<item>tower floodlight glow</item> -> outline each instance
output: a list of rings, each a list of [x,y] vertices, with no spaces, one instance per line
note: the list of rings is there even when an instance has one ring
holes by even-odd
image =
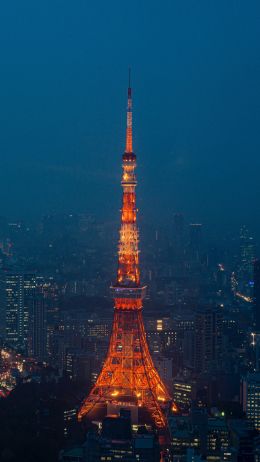
[[[136,164],[136,156],[133,151],[132,136],[132,94],[129,71],[129,79],[127,113],[126,144],[122,166],[123,170],[121,183],[123,190],[123,196],[121,214],[121,223],[119,235],[117,280],[115,284],[110,288],[114,301],[114,319],[108,352],[102,369],[93,388],[83,403],[78,415],[79,421],[86,417],[94,420],[101,407],[116,406],[127,407],[136,406],[140,412],[144,411],[158,429],[165,429],[167,425],[166,417],[162,408],[166,408],[171,398],[154,365],[148,348],[142,314],[143,299],[145,295],[146,287],[140,284],[139,251],[138,247],[139,239],[136,218],[137,214],[135,189],[137,184],[135,172]]]

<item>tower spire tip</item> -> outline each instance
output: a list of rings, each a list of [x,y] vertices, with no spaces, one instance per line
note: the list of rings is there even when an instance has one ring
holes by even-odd
[[[128,81],[128,88],[131,88],[131,68],[129,65],[128,74],[128,78],[129,76]]]

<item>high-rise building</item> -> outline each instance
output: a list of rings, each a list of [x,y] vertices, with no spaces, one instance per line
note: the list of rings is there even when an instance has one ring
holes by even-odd
[[[258,451],[259,446],[257,443],[258,436],[256,431],[251,428],[250,421],[243,419],[233,419],[228,422],[230,437],[230,441],[232,449],[232,461],[243,462],[255,462],[258,460],[256,450]]]
[[[247,295],[252,296],[253,290],[253,267],[255,256],[255,247],[253,238],[250,234],[246,226],[242,226],[240,230],[240,259],[238,275],[238,287],[240,292]]]
[[[115,306],[112,332],[107,356],[102,369],[92,390],[85,400],[79,412],[79,419],[87,418],[91,420],[97,420],[97,414],[103,411],[103,415],[110,411],[119,414],[122,408],[130,410],[134,420],[140,423],[144,423],[148,420],[164,432],[167,426],[166,418],[162,409],[170,400],[170,396],[153,363],[147,344],[142,314],[143,299],[145,295],[146,289],[140,282],[139,254],[138,243],[139,239],[136,221],[137,216],[135,187],[137,183],[135,174],[136,162],[136,156],[133,151],[132,142],[132,101],[131,88],[129,83],[128,94],[126,148],[123,157],[123,172],[121,184],[123,189],[123,201],[121,213],[121,223],[119,241],[117,278],[111,290]]]
[[[23,316],[24,322],[23,320],[24,328],[24,338],[25,352],[27,352],[28,346],[28,340],[30,320],[30,312],[32,304],[32,302],[34,299],[36,295],[36,278],[34,274],[23,274],[23,297],[24,301]]]
[[[256,430],[260,431],[260,373],[259,372],[255,373],[248,374],[242,381],[241,386],[241,401],[243,408],[243,410],[246,414],[247,419],[251,420],[252,425]]]
[[[179,409],[189,409],[191,405],[192,399],[194,398],[193,394],[193,385],[192,380],[184,380],[183,378],[177,377],[176,377],[173,382],[173,392],[175,400],[175,402],[177,405]]]
[[[176,334],[175,363],[176,361],[182,370],[186,367],[189,368],[194,368],[195,354],[195,315],[193,310],[182,309],[175,312],[173,317]]]
[[[29,321],[29,316],[30,304],[35,292],[35,276],[32,274],[10,273],[2,273],[1,278],[1,290],[0,294],[1,316],[3,319],[5,327],[4,330],[4,338],[7,344],[12,347],[26,352],[27,348]]]
[[[15,348],[23,346],[24,336],[24,304],[23,281],[23,276],[19,274],[4,274],[2,300],[5,312],[5,339],[8,345]]]
[[[96,357],[93,352],[87,352],[81,349],[72,348],[66,350],[65,357],[65,372],[67,376],[72,380],[78,381],[82,383],[86,383],[89,381],[92,374],[95,370]]]
[[[219,370],[222,364],[222,356],[223,352],[222,345],[223,338],[222,334],[223,318],[222,312],[218,307],[210,306],[206,306],[198,309],[195,316],[195,372],[209,372]]]
[[[31,298],[30,308],[29,313],[29,324],[28,347],[28,351],[29,355],[38,359],[42,361],[46,359],[47,351],[46,344],[47,346],[47,335],[46,312],[46,308],[44,299],[43,295],[39,295]]]
[[[230,451],[229,432],[226,420],[227,419],[215,417],[208,418],[207,439],[207,448],[208,460],[210,460],[210,455],[213,460],[215,455],[216,459],[218,455],[221,460],[232,460]]]
[[[252,342],[251,343],[253,358],[254,370],[259,373],[260,369],[260,260],[254,260],[254,270],[253,293],[253,323],[251,335]]]
[[[260,260],[255,260],[254,265],[254,288],[253,292],[254,312],[254,329],[256,333],[260,334]]]

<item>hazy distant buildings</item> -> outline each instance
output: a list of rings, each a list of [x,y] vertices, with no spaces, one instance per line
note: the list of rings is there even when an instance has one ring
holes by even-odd
[[[252,275],[254,256],[255,256],[254,245],[254,241],[252,236],[250,236],[248,229],[244,226],[243,225],[240,231],[240,241],[241,263],[241,268],[244,272]]]
[[[202,224],[195,223],[191,223],[189,227],[189,249],[192,260],[196,261],[200,261],[201,257],[202,245]]]
[[[239,278],[239,285],[238,287],[240,292],[247,295],[252,296],[253,288],[253,265],[255,257],[255,249],[254,240],[252,236],[250,236],[249,232],[245,225],[241,227],[240,234],[240,261],[238,274]]]
[[[183,257],[185,239],[184,230],[184,219],[182,213],[178,213],[174,215],[173,226],[173,247],[174,249],[177,262],[179,262]]]

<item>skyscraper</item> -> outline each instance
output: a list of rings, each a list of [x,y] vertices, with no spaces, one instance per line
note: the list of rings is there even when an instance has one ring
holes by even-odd
[[[212,306],[207,306],[198,309],[195,316],[195,368],[196,372],[210,372],[219,370],[222,362],[222,328],[223,316],[221,311],[219,308]]]
[[[29,325],[28,340],[28,351],[29,355],[38,359],[42,361],[46,359],[47,332],[46,321],[46,310],[44,298],[42,294],[32,297],[30,305]]]
[[[8,345],[15,348],[21,347],[23,345],[24,337],[24,304],[23,281],[23,276],[19,274],[4,274],[2,297],[3,308],[5,311],[5,339]]]
[[[87,417],[91,420],[96,419],[97,413],[103,411],[104,416],[108,411],[119,414],[122,408],[131,410],[132,418],[136,423],[148,419],[159,428],[164,430],[166,426],[166,419],[161,407],[166,405],[170,399],[168,392],[152,362],[146,339],[142,316],[143,299],[145,295],[146,289],[140,282],[138,238],[136,199],[135,189],[137,184],[135,173],[136,163],[136,156],[133,151],[132,142],[132,101],[131,88],[129,82],[128,96],[126,142],[126,148],[123,157],[123,172],[121,184],[123,189],[123,201],[121,213],[121,223],[119,241],[117,279],[111,290],[115,305],[113,327],[107,356],[102,370],[95,384],[88,397],[84,401],[79,413],[79,419]]]
[[[254,367],[255,371],[259,372],[260,368],[260,260],[255,260],[253,270],[254,268],[253,289],[253,330],[251,333],[252,341],[251,345],[253,349],[254,355]]]
[[[253,292],[254,310],[254,329],[256,333],[260,334],[260,260],[255,260],[254,265],[254,288]]]
[[[35,274],[28,273],[24,273],[26,274],[23,274],[23,300],[24,304],[23,309],[23,326],[24,334],[24,349],[25,353],[27,353],[28,347],[28,342],[30,318],[30,314],[32,303],[35,298],[36,294],[36,279]]]
[[[252,236],[250,236],[249,232],[246,226],[242,226],[240,230],[240,254],[239,275],[238,273],[239,279],[239,291],[247,295],[252,296],[253,290],[253,266],[255,255],[255,251],[254,240]]]
[[[241,399],[243,410],[246,414],[247,418],[251,421],[252,425],[256,430],[260,431],[260,373],[258,372],[256,373],[249,374],[242,380],[241,389]]]
[[[32,274],[10,273],[3,273],[1,276],[1,289],[0,294],[1,316],[4,322],[5,326],[3,334],[5,340],[8,345],[16,349],[19,349],[26,352],[27,348],[30,302],[35,293],[35,276]]]

